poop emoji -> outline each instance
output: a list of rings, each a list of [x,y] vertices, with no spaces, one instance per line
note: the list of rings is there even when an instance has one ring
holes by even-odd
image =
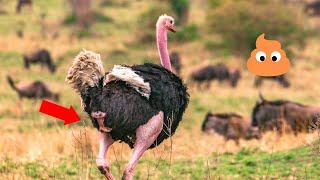
[[[284,74],[287,72],[290,66],[290,62],[286,56],[286,55],[285,51],[281,49],[281,43],[275,40],[267,40],[264,38],[264,34],[262,34],[257,38],[256,43],[256,49],[255,49],[251,52],[251,56],[248,60],[247,63],[247,67],[250,72],[258,76],[276,76]]]

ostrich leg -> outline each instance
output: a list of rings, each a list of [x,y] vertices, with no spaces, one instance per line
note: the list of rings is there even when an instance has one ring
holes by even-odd
[[[142,155],[152,144],[157,138],[161,131],[163,127],[163,113],[161,110],[157,115],[153,116],[146,124],[138,127],[136,131],[136,140],[134,146],[134,151],[130,160],[126,168],[122,178],[124,180],[132,180],[133,178],[133,174],[139,159]]]
[[[106,154],[108,150],[108,149],[114,142],[115,141],[111,138],[110,134],[106,133],[100,132],[100,145],[99,152],[98,156],[96,160],[96,164],[102,175],[103,173],[107,179],[110,180],[114,180],[114,178],[111,173],[109,167],[110,169],[110,164],[106,159]]]

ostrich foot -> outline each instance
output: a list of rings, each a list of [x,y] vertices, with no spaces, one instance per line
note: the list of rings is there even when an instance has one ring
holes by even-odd
[[[98,111],[96,112],[92,112],[91,115],[92,117],[97,119],[99,126],[99,131],[107,133],[111,131],[112,129],[113,128],[106,127],[104,124],[104,119],[106,115],[106,113],[104,112]]]
[[[110,169],[110,164],[106,159],[102,158],[97,158],[96,160],[96,164],[98,168],[102,175],[103,173],[107,179],[110,180],[114,180],[114,178],[111,173],[109,167]]]

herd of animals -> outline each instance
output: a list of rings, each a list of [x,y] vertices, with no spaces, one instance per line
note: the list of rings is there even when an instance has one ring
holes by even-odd
[[[90,118],[94,127],[100,132],[100,147],[98,156],[96,160],[96,164],[101,173],[108,179],[114,179],[110,171],[110,164],[105,157],[110,146],[116,141],[124,142],[134,149],[132,156],[123,174],[123,179],[133,179],[134,172],[139,160],[145,151],[155,147],[174,134],[188,105],[189,97],[186,86],[178,75],[182,70],[180,54],[174,51],[170,56],[167,49],[167,30],[175,32],[174,19],[166,15],[161,15],[158,20],[156,26],[157,44],[161,65],[146,63],[142,65],[115,65],[112,70],[105,72],[99,54],[89,51],[80,52],[69,69],[66,80],[76,92],[80,95],[84,110]],[[291,130],[295,135],[301,132],[309,132],[310,123],[317,121],[317,113],[320,113],[320,108],[318,108],[284,100],[268,101],[261,95],[252,111],[251,121],[235,113],[214,113],[208,112],[205,116],[201,129],[205,132],[214,132],[234,141],[239,145],[239,139],[261,138],[264,131],[276,130],[280,135]],[[209,65],[191,73],[189,82],[201,88],[203,84],[208,88],[213,80],[229,82],[232,87],[236,87],[241,77],[240,69],[232,69],[224,64]],[[21,86],[17,85],[11,77],[7,76],[8,82],[12,89],[17,92],[20,99],[25,98],[41,99],[46,98],[59,101],[59,94],[51,91],[48,85],[42,81],[37,81]],[[48,50],[42,49],[23,56],[24,66],[28,70],[31,64],[39,64],[54,73],[57,68]],[[269,78],[256,77],[255,86],[261,86],[263,80],[268,79],[277,81],[284,87],[288,88],[290,84],[287,78],[283,75]]]

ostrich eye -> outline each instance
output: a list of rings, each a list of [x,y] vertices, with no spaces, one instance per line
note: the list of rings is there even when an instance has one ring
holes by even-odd
[[[281,54],[279,52],[275,51],[271,53],[271,57],[272,61],[276,62],[280,61],[281,57]]]
[[[260,51],[256,54],[256,59],[258,62],[262,62],[265,61],[266,57],[266,54],[264,52]]]

